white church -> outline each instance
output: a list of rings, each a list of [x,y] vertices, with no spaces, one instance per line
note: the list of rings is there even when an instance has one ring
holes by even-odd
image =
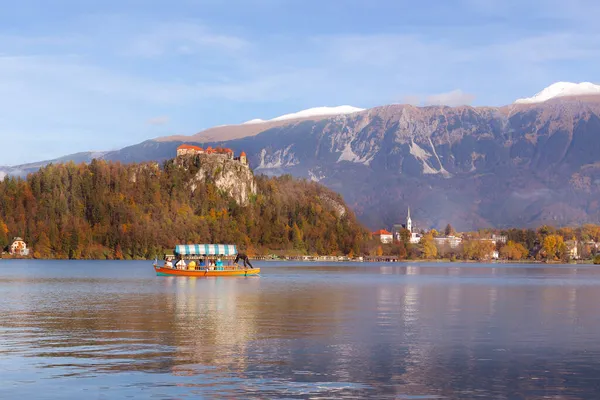
[[[421,238],[421,234],[417,233],[418,232],[413,231],[412,220],[410,214],[410,207],[408,207],[407,217],[406,224],[395,224],[393,227],[393,235],[394,241],[400,241],[401,237],[400,233],[402,229],[407,229],[411,234],[409,241],[412,244],[416,244],[420,242]]]

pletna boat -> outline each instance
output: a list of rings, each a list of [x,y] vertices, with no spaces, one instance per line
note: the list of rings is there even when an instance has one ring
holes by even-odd
[[[155,271],[158,276],[176,276],[199,277],[230,276],[247,276],[258,275],[260,272],[260,268],[256,268],[246,267],[233,262],[238,254],[236,245],[218,244],[192,244],[190,245],[177,245],[174,250],[174,254],[170,255],[165,255],[163,265],[159,265],[157,259],[154,264]]]

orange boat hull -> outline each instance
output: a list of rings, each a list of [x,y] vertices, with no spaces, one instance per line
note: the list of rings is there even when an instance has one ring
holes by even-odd
[[[258,275],[260,272],[260,268],[255,268],[223,270],[195,270],[166,268],[154,265],[157,276],[175,276],[198,277],[206,277],[229,276],[247,276]]]

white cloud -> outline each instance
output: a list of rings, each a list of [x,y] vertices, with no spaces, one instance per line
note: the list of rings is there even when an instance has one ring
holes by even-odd
[[[472,103],[475,98],[474,94],[464,93],[461,89],[457,89],[449,92],[430,95],[426,97],[424,103],[427,105],[440,105],[453,106],[468,105]]]
[[[153,27],[145,32],[134,37],[127,46],[126,53],[130,55],[148,57],[154,57],[172,54],[189,55],[197,53],[207,49],[216,50],[220,52],[239,52],[251,44],[247,41],[239,36],[216,33],[204,26],[187,23],[168,23]]]
[[[151,117],[148,121],[148,124],[153,125],[163,125],[168,123],[170,119],[169,118],[168,116],[160,116],[152,118]]]

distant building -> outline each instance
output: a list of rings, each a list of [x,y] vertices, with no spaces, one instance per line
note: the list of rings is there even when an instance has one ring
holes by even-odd
[[[393,241],[393,237],[392,233],[384,229],[382,229],[372,233],[375,238],[380,240],[381,243],[390,243]]]
[[[29,255],[29,249],[28,249],[26,244],[23,239],[19,237],[14,237],[12,243],[9,248],[9,253],[12,255],[26,256]]]
[[[408,207],[407,217],[406,224],[406,229],[410,232],[410,236],[409,241],[411,244],[415,244],[419,243],[421,239],[421,235],[419,233],[415,232],[416,230],[417,229],[413,230],[412,220],[410,214],[410,207]]]
[[[401,232],[404,228],[410,232],[409,242],[413,244],[419,243],[421,239],[421,235],[413,230],[412,220],[410,214],[410,207],[408,207],[407,218],[405,224],[394,224],[392,230],[393,240],[398,242],[402,240],[401,236]]]
[[[181,144],[177,149],[177,156],[192,155],[200,154],[204,153],[204,150],[200,147],[192,145],[185,144]]]
[[[503,235],[499,235],[494,234],[493,233],[491,238],[494,242],[495,243],[501,243],[506,244],[507,240],[507,236]]]
[[[415,232],[411,232],[411,236],[409,240],[409,241],[411,244],[415,244],[420,243],[422,236],[421,234]]]
[[[239,157],[235,157],[234,160],[236,160],[240,162],[240,163],[244,165],[248,165],[247,158],[247,157],[246,153],[242,151]]]
[[[462,238],[451,235],[449,236],[444,236],[434,237],[434,241],[436,245],[440,246],[447,245],[451,248],[455,248],[459,246],[462,242]]]
[[[565,243],[567,247],[570,259],[579,259],[578,246],[578,242],[575,240],[570,240]]]
[[[234,153],[232,152],[234,151],[229,148],[225,148],[219,147],[213,148],[209,146],[206,150],[206,154],[217,155],[223,155],[230,159],[234,159]]]
[[[235,160],[239,162],[244,165],[248,165],[246,153],[242,152],[239,157],[234,157],[234,153],[232,149],[229,148],[217,147],[214,148],[210,146],[205,149],[194,145],[182,144],[177,149],[177,157],[183,156],[203,154],[224,156],[231,160]]]
[[[392,228],[392,230],[393,240],[397,242],[401,241],[401,231],[406,228],[404,224],[394,224]]]
[[[506,244],[507,240],[507,236],[499,235],[492,234],[491,237],[485,238],[477,238],[473,240],[476,240],[490,242],[494,245],[496,245],[499,243]]]

